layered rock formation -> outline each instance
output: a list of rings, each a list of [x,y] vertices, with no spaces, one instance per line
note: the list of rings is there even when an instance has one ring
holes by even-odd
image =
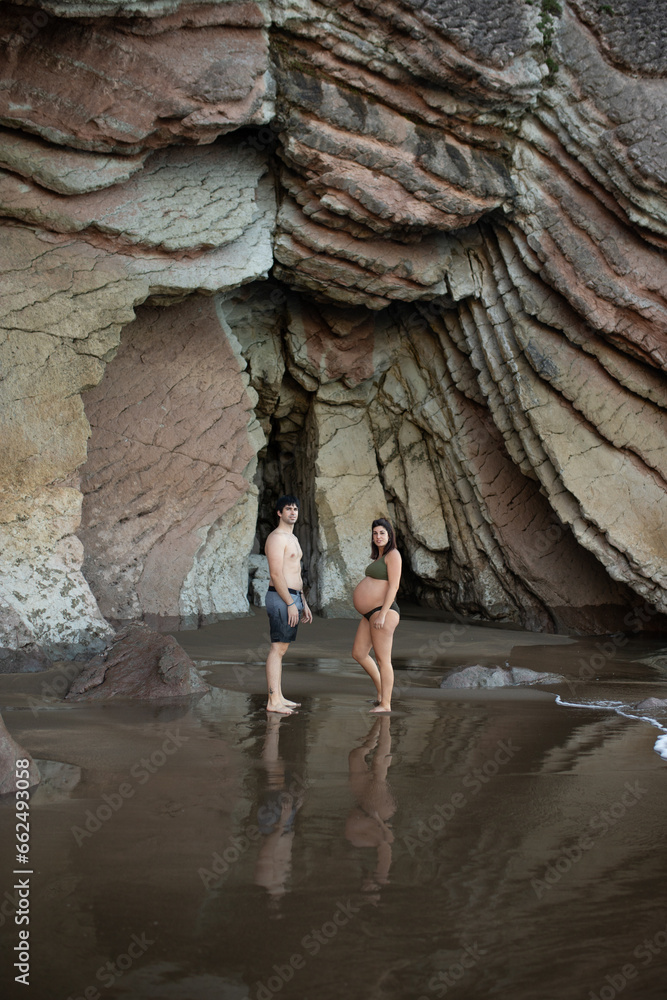
[[[405,595],[436,606],[535,628],[594,631],[643,627],[667,611],[667,387],[666,49],[667,15],[646,0],[552,4],[507,0],[482,8],[476,0],[298,3],[46,1],[38,6],[2,4],[0,138],[2,313],[2,581],[0,585],[0,646],[88,647],[103,640],[110,620],[158,616],[192,623],[247,608],[247,557],[262,546],[276,493],[293,488],[304,500],[302,537],[313,604],[325,614],[349,614],[351,588],[366,562],[369,521],[387,510],[396,520],[405,557]]]

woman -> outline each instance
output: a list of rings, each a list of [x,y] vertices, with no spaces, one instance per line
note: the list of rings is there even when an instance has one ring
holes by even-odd
[[[355,588],[353,599],[355,609],[363,616],[358,628],[353,647],[352,654],[372,679],[377,690],[378,700],[371,713],[387,713],[391,711],[391,698],[394,676],[391,658],[393,635],[400,618],[399,608],[395,601],[401,578],[402,559],[396,547],[394,532],[391,524],[385,517],[372,521],[371,563],[366,567],[364,579]],[[375,654],[377,663],[369,656],[372,648]]]

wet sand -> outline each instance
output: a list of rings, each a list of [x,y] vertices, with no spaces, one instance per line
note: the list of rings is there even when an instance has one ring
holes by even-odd
[[[623,647],[604,650],[604,639],[582,640],[436,622],[403,620],[396,636],[396,709],[390,718],[368,716],[373,686],[348,654],[357,621],[322,621],[302,630],[286,661],[284,693],[302,702],[300,713],[288,718],[267,717],[264,707],[265,618],[261,615],[177,636],[212,685],[212,694],[184,704],[64,705],[54,693],[60,674],[0,677],[1,712],[10,731],[41,762],[45,779],[31,796],[30,987],[14,984],[13,953],[18,934],[6,895],[2,899],[2,996],[50,1000],[105,997],[144,1000],[328,1000],[345,994],[357,1000],[512,997],[518,1000],[612,1000],[612,996],[664,1000],[667,911],[660,885],[665,855],[667,762],[656,752],[657,724],[617,712],[649,695],[667,697],[664,642],[630,637]],[[441,691],[440,678],[462,665],[506,663],[565,674],[570,684],[520,689]],[[11,902],[15,851],[13,796],[0,802],[0,873]]]

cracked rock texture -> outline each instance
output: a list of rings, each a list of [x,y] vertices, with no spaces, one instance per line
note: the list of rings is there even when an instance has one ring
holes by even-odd
[[[85,408],[91,427],[88,462],[82,468],[83,515],[79,536],[86,552],[83,569],[105,617],[120,620],[139,618],[142,614],[194,616],[218,609],[204,606],[208,591],[204,581],[212,574],[232,599],[225,611],[247,611],[247,555],[253,544],[257,510],[256,487],[251,485],[258,450],[265,438],[252,412],[256,397],[226,335],[212,298],[196,297],[166,309],[143,305],[135,322],[124,330],[120,349],[101,382],[85,394]]]
[[[548,73],[539,5],[517,0],[389,0],[277,0],[272,5],[232,0],[45,0],[40,4],[0,4],[0,432],[0,647],[72,652],[101,647],[113,621],[155,617],[193,624],[247,609],[249,555],[255,570],[278,493],[295,490],[303,498],[301,537],[312,604],[326,615],[350,614],[352,588],[367,561],[369,521],[387,511],[395,520],[405,561],[404,599],[536,629],[598,631],[664,626],[667,603],[667,267],[667,9],[651,0],[569,0],[552,20],[554,73]]]

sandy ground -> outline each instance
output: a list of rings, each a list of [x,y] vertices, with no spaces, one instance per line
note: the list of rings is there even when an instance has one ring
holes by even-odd
[[[38,760],[44,779],[30,799],[30,986],[15,983],[16,895],[15,802],[11,795],[0,802],[0,982],[4,996],[48,1000],[123,998],[142,1000],[333,1000],[343,994],[357,1000],[430,1000],[443,996],[529,1000],[604,1000],[612,989],[643,1000],[664,1000],[667,913],[661,889],[667,824],[666,763],[655,751],[656,729],[649,721],[621,716],[612,706],[653,694],[667,698],[659,641],[632,638],[621,648],[583,640],[421,620],[403,620],[396,636],[396,713],[381,720],[368,716],[371,684],[348,654],[357,621],[318,620],[302,630],[286,661],[285,692],[303,703],[297,716],[268,718],[263,706],[266,621],[262,614],[178,635],[212,686],[211,694],[179,704],[113,703],[93,706],[63,703],[57,690],[67,683],[64,665],[43,675],[0,677],[1,712],[10,731]],[[443,675],[469,663],[505,664],[562,673],[570,684],[534,688],[452,692],[439,689]],[[580,707],[557,705],[557,692]]]

